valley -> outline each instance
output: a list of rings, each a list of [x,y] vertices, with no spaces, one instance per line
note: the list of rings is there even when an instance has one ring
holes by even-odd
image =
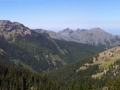
[[[0,90],[120,90],[120,11],[120,0],[0,0]]]
[[[80,29],[73,31],[68,28],[64,30],[57,33],[50,31],[37,29],[35,30],[29,28],[17,22],[13,22],[6,20],[0,20],[0,73],[1,71],[0,78],[0,90],[6,90],[4,89],[13,90],[68,90],[118,90],[119,86],[114,85],[120,81],[120,39],[118,35],[113,35],[106,32],[99,28],[95,28],[90,30]],[[99,37],[98,33],[104,35]]]

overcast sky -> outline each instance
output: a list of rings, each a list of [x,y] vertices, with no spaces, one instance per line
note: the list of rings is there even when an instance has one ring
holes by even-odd
[[[15,21],[19,22],[30,28],[34,29],[39,28],[57,31],[61,30],[68,27],[75,30],[78,28],[82,29],[83,28],[88,29],[98,27],[102,28],[104,30],[113,34],[119,34],[120,36],[120,0],[0,0],[0,20],[9,20],[14,22]]]

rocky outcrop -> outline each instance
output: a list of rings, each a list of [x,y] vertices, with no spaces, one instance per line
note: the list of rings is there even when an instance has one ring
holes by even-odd
[[[85,29],[79,29],[79,28],[76,30],[72,30],[68,28],[65,29],[61,31],[57,32],[56,32],[49,30],[37,29],[33,31],[37,31],[36,32],[48,37],[55,39],[61,40],[72,41],[85,44],[94,45],[103,45],[107,47],[112,47],[120,44],[120,36],[118,35],[113,35],[106,32],[100,28],[93,28],[89,30]],[[0,20],[0,35],[3,36],[7,39],[13,38],[18,35],[24,36],[32,34],[31,33],[31,29],[28,29],[30,28],[24,26],[24,25],[17,22],[13,22],[6,20]]]
[[[93,28],[89,30],[85,29],[79,29],[79,28],[76,30],[72,30],[68,28],[65,29],[61,31],[56,33],[56,32],[44,30],[36,30],[36,32],[38,32],[43,34],[43,33],[52,38],[55,39],[63,40],[72,41],[80,43],[88,44],[93,45],[103,45],[108,47],[109,45],[109,47],[118,45],[119,43],[120,45],[120,36],[118,35],[113,35],[106,32],[100,28]]]
[[[17,22],[13,22],[6,20],[0,20],[0,35],[1,35],[8,39],[11,37],[13,37],[17,35],[21,35],[24,36],[28,34],[31,34],[31,30],[27,27],[24,26],[24,25]]]

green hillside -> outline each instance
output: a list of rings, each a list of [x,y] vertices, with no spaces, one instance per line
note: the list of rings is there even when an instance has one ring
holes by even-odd
[[[46,74],[49,78],[53,78],[57,80],[60,86],[61,85],[63,89],[64,90],[66,89],[71,90],[118,90],[120,89],[119,85],[120,77],[120,56],[119,58],[120,52],[120,46],[119,46],[112,48],[100,53],[93,56],[79,61],[79,62],[72,64],[60,69],[56,70],[53,71]]]
[[[3,50],[6,55],[3,54],[4,58],[5,58],[3,62],[7,61],[7,63],[11,63],[19,67],[23,67],[29,69],[29,70],[42,73],[43,72],[53,70],[62,67],[66,65],[77,61],[89,56],[99,52],[103,50],[103,48],[97,47],[91,45],[87,45],[78,43],[65,41],[59,40],[54,40],[50,38],[34,32],[35,31],[31,31],[31,35],[22,36],[20,35],[14,36],[15,40],[14,42],[10,42],[12,41],[7,39],[7,40],[3,37],[4,36],[0,37],[0,46],[1,50]],[[2,58],[3,58],[2,56],[0,61],[2,61],[3,63]]]
[[[0,27],[0,81],[0,90],[120,90],[120,45],[117,46],[113,48],[106,50],[105,51],[105,46],[101,45],[97,46],[83,44],[69,41],[59,40],[53,39],[49,37],[49,35],[42,31],[40,31],[44,33],[38,33],[35,31],[30,29],[19,23],[15,23],[8,21],[2,21],[3,23]],[[51,35],[53,35],[52,32]]]
[[[95,57],[99,59],[97,59],[100,63],[101,60],[98,58],[100,58],[103,53],[115,50],[115,51],[111,53],[115,55],[114,56],[119,55],[120,46],[113,48],[98,54],[92,57],[89,57],[85,59],[78,61],[78,62],[53,71],[51,71],[45,74],[39,75],[41,74],[34,73],[30,71],[26,70],[22,68],[14,67],[8,64],[10,64],[9,62],[6,66],[6,64],[3,64],[6,63],[5,59],[7,60],[5,57],[1,59],[4,62],[1,64],[0,65],[0,90],[42,90],[40,89],[45,90],[119,90],[120,88],[120,60],[119,58],[115,59],[115,62],[108,65],[107,63],[107,72],[100,77],[102,78],[95,78],[91,76],[94,75],[97,73],[103,72],[99,66],[99,64],[96,64],[94,58]],[[1,49],[0,50],[0,57],[3,57],[4,55],[8,55]],[[86,67],[85,69],[81,69],[79,68],[83,66],[86,65]],[[108,56],[110,61],[109,62],[111,61],[110,58],[114,58],[113,56],[111,57]],[[104,60],[104,63],[106,63],[109,61]],[[106,53],[105,57],[107,57],[108,53]],[[92,64],[90,65],[87,64]],[[8,56],[9,58],[9,55]]]

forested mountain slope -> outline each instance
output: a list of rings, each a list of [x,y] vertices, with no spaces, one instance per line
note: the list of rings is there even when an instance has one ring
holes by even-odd
[[[5,65],[0,63],[0,90],[59,90],[59,86],[57,84],[54,80],[50,80],[50,79],[44,76],[34,73],[24,69],[18,68],[16,68],[10,65]]]
[[[120,77],[120,56],[119,58],[120,52],[120,46],[118,46],[113,48],[112,48],[100,53],[82,60],[76,63],[72,64],[60,69],[54,71],[46,74],[48,77],[56,79],[59,83],[59,84],[63,86],[64,90],[66,88],[72,90],[118,90],[120,89],[119,85]],[[118,81],[118,85],[117,83]],[[72,88],[74,89],[71,89]]]
[[[42,90],[96,90],[119,90],[120,74],[120,47],[119,45],[115,47],[102,52],[108,44],[116,42],[118,45],[119,39],[117,35],[114,39],[110,39],[111,37],[115,37],[109,34],[109,38],[107,38],[111,41],[109,42],[105,41],[105,44],[100,44],[97,46],[90,45],[78,43],[76,42],[66,41],[63,39],[59,40],[50,38],[50,37],[46,32],[40,33],[30,29],[21,24],[16,22],[12,22],[4,20],[0,20],[0,64],[0,77],[0,89],[3,90],[7,89],[10,90]],[[90,32],[94,32],[94,34],[93,34],[88,33],[93,36],[95,36],[96,30],[92,30]],[[73,33],[72,31],[66,30],[65,31],[66,33],[71,32],[69,33]],[[84,32],[86,36],[86,30],[82,30],[79,32]],[[43,76],[36,74],[37,73],[42,73]],[[97,31],[104,33],[104,31],[98,30]],[[105,35],[108,35],[108,33],[105,33]],[[27,69],[29,70],[24,70]]]
[[[16,22],[12,22],[4,20],[0,21],[0,36],[1,34],[0,41],[0,48],[3,53],[0,55],[2,55],[0,61],[6,63],[10,63],[19,67],[23,67],[29,69],[29,70],[42,73],[42,72],[51,70],[59,68],[64,66],[70,63],[72,63],[82,59],[85,57],[92,55],[103,50],[103,48],[102,46],[100,47],[89,45],[72,42],[65,41],[61,40],[55,40],[43,35],[43,34],[36,33],[35,31],[28,28],[21,24]]]
[[[119,57],[115,58],[116,56],[120,55],[120,46],[113,48],[106,51],[98,54],[92,57],[87,58],[79,61],[79,62],[69,65],[60,69],[58,69],[49,73],[43,74],[42,76],[36,73],[31,72],[22,68],[20,68],[14,67],[10,65],[0,64],[0,89],[3,90],[7,89],[10,90],[42,90],[40,89],[45,90],[118,90],[120,89],[119,85],[120,79],[120,59]],[[105,70],[101,70],[100,63],[94,63],[96,62],[95,58],[100,62],[103,64],[104,62],[103,69],[104,69],[108,70],[103,75],[97,78],[98,77],[92,77],[92,75],[94,75],[101,72],[101,73]],[[107,61],[106,59],[102,61],[101,60],[101,54],[104,54],[102,53],[106,53],[104,57],[107,57]],[[0,55],[4,57],[5,53],[1,48],[0,53]],[[80,69],[80,67],[85,67],[84,69]],[[3,62],[6,58],[2,58]],[[109,53],[111,53],[114,55],[109,55]],[[114,64],[113,62],[110,62],[114,60]],[[86,64],[86,68],[85,66]]]

